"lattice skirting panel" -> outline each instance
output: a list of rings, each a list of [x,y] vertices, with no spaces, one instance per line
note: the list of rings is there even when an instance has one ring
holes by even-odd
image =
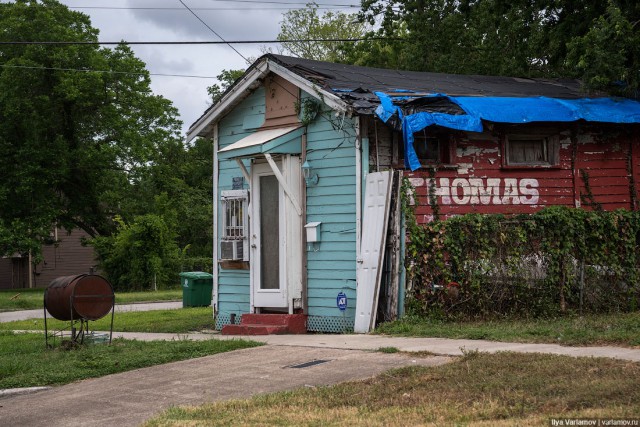
[[[230,314],[219,313],[217,316],[215,324],[215,330],[221,330],[224,325],[232,324],[231,323]],[[241,322],[241,318],[242,317],[240,314],[235,316],[235,323],[238,324]]]
[[[354,319],[345,317],[315,316],[308,316],[307,323],[307,331],[312,332],[339,333],[348,333],[353,332],[354,324]]]

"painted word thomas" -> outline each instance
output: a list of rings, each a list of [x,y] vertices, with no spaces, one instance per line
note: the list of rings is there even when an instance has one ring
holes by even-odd
[[[520,204],[529,205],[535,205],[539,202],[538,179],[526,178],[521,179],[515,178],[442,178],[436,179],[408,178],[415,189],[425,185],[428,197],[432,191],[435,196],[440,198],[439,202],[444,205],[456,204],[461,205],[473,204],[492,205],[516,205]]]

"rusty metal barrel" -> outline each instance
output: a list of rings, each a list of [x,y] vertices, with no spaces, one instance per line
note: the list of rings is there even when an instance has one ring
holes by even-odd
[[[51,316],[59,320],[96,320],[102,318],[112,310],[114,302],[114,293],[112,285],[104,278],[98,275],[81,274],[81,275],[58,277],[51,282],[45,291],[44,300],[45,307]]]

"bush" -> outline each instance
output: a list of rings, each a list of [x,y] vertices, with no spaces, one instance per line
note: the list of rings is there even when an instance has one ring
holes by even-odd
[[[178,282],[177,273],[179,269],[180,252],[175,241],[175,236],[170,231],[161,216],[149,214],[136,217],[132,224],[127,224],[118,218],[118,231],[112,236],[93,239],[90,243],[95,247],[101,269],[113,285],[116,291],[127,290],[140,290],[166,287]]]

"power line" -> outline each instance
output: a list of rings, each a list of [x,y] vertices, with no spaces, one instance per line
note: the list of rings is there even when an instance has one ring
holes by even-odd
[[[179,0],[182,5],[195,17],[207,28],[214,34],[224,42],[242,58],[244,59],[246,63],[249,63],[248,59],[241,54],[237,49],[230,44],[226,42],[224,38],[221,36],[207,24],[194,12],[182,1],[184,0]]]
[[[143,10],[166,11],[187,11],[182,8],[176,7],[119,7],[97,6],[84,6],[82,7],[69,7],[69,9],[80,10]],[[243,8],[235,7],[211,7],[209,8],[191,8],[195,11],[205,11],[234,10],[238,11],[251,10],[304,10],[307,8],[293,7],[247,7]],[[325,9],[351,9],[360,8],[360,5],[338,5],[334,6],[321,6],[315,9],[327,10]]]
[[[82,72],[92,73],[90,72],[109,74],[144,76],[146,75],[164,77],[180,77],[187,78],[210,79],[215,79],[218,77],[209,76],[189,75],[154,73],[141,73],[121,71],[106,70],[84,69],[52,67],[25,66],[0,64],[0,68],[28,69],[37,70],[65,71]]]
[[[294,39],[272,40],[231,40],[211,41],[121,41],[117,42],[113,41],[0,41],[0,45],[59,45],[63,46],[72,45],[118,45],[122,44],[133,45],[204,45],[235,44],[262,44],[285,43],[292,43],[313,42],[317,43],[356,42],[368,40],[399,40],[399,38],[385,37],[369,37],[367,38],[322,39]]]
[[[237,3],[243,3],[266,4],[270,4],[293,5],[305,5],[312,3],[318,6],[352,6],[354,5],[348,4],[322,3],[318,3],[306,1],[298,2],[291,2],[280,0],[268,0],[264,1],[260,0],[208,0],[214,2]],[[361,5],[357,5],[358,8]]]

